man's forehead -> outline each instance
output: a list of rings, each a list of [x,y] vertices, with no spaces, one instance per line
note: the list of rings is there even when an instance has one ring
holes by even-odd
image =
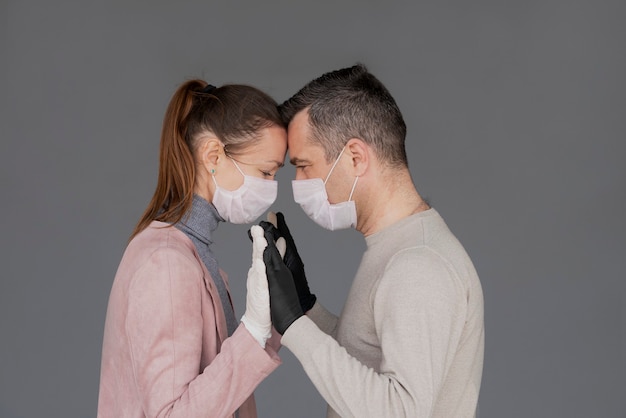
[[[308,109],[309,108],[307,108],[300,111],[294,115],[289,124],[290,127],[297,127],[301,128],[304,127],[308,127],[309,114]]]
[[[312,163],[324,158],[324,150],[322,146],[305,139],[303,140],[293,141],[289,141],[289,148],[288,148],[291,164],[298,165],[297,163]]]
[[[325,159],[325,154],[324,149],[320,143],[312,141],[307,137],[303,135],[290,135],[288,139],[288,150],[290,158],[290,162],[295,165],[301,165],[302,163],[306,163],[310,164]]]
[[[308,110],[305,109],[294,116],[288,127],[288,149],[290,157],[290,162],[295,165],[303,163],[313,163],[325,158],[325,151],[320,143],[312,139],[312,135],[311,128],[308,122]]]

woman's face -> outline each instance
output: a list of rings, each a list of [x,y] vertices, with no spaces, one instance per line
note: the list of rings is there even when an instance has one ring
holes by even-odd
[[[272,126],[262,129],[259,133],[259,138],[252,146],[248,147],[242,152],[230,157],[225,157],[214,175],[219,186],[227,190],[235,190],[240,187],[243,183],[244,178],[231,159],[235,160],[240,170],[246,175],[264,179],[273,180],[279,168],[283,166],[287,148],[287,134],[284,128],[277,126]]]

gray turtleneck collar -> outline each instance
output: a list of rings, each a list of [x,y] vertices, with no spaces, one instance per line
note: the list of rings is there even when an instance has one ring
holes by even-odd
[[[213,279],[217,288],[224,309],[229,335],[231,335],[238,326],[238,322],[235,317],[233,308],[224,282],[219,272],[219,265],[210,247],[213,242],[212,237],[214,232],[217,228],[219,223],[224,221],[217,211],[214,205],[210,203],[198,195],[194,194],[192,205],[190,209],[175,226],[190,238]]]

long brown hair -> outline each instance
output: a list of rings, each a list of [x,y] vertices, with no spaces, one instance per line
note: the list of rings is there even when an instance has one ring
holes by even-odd
[[[161,135],[158,179],[156,189],[150,202],[131,235],[130,240],[143,230],[154,220],[174,224],[179,222],[192,205],[196,173],[194,154],[196,146],[196,140],[201,133],[211,132],[223,142],[226,154],[235,155],[254,143],[260,130],[273,125],[284,126],[277,109],[277,103],[268,95],[253,87],[244,85],[227,85],[217,88],[210,86],[203,80],[195,79],[183,83],[175,92],[169,104],[164,117]]]

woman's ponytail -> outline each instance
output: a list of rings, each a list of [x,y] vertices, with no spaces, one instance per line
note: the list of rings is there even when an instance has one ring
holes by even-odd
[[[131,239],[145,228],[154,220],[165,222],[173,224],[179,221],[191,206],[193,199],[195,176],[195,165],[190,134],[188,130],[188,120],[194,106],[194,101],[207,85],[203,80],[190,80],[181,85],[174,94],[167,108],[163,122],[160,145],[159,170],[156,190],[148,206],[131,235]]]

